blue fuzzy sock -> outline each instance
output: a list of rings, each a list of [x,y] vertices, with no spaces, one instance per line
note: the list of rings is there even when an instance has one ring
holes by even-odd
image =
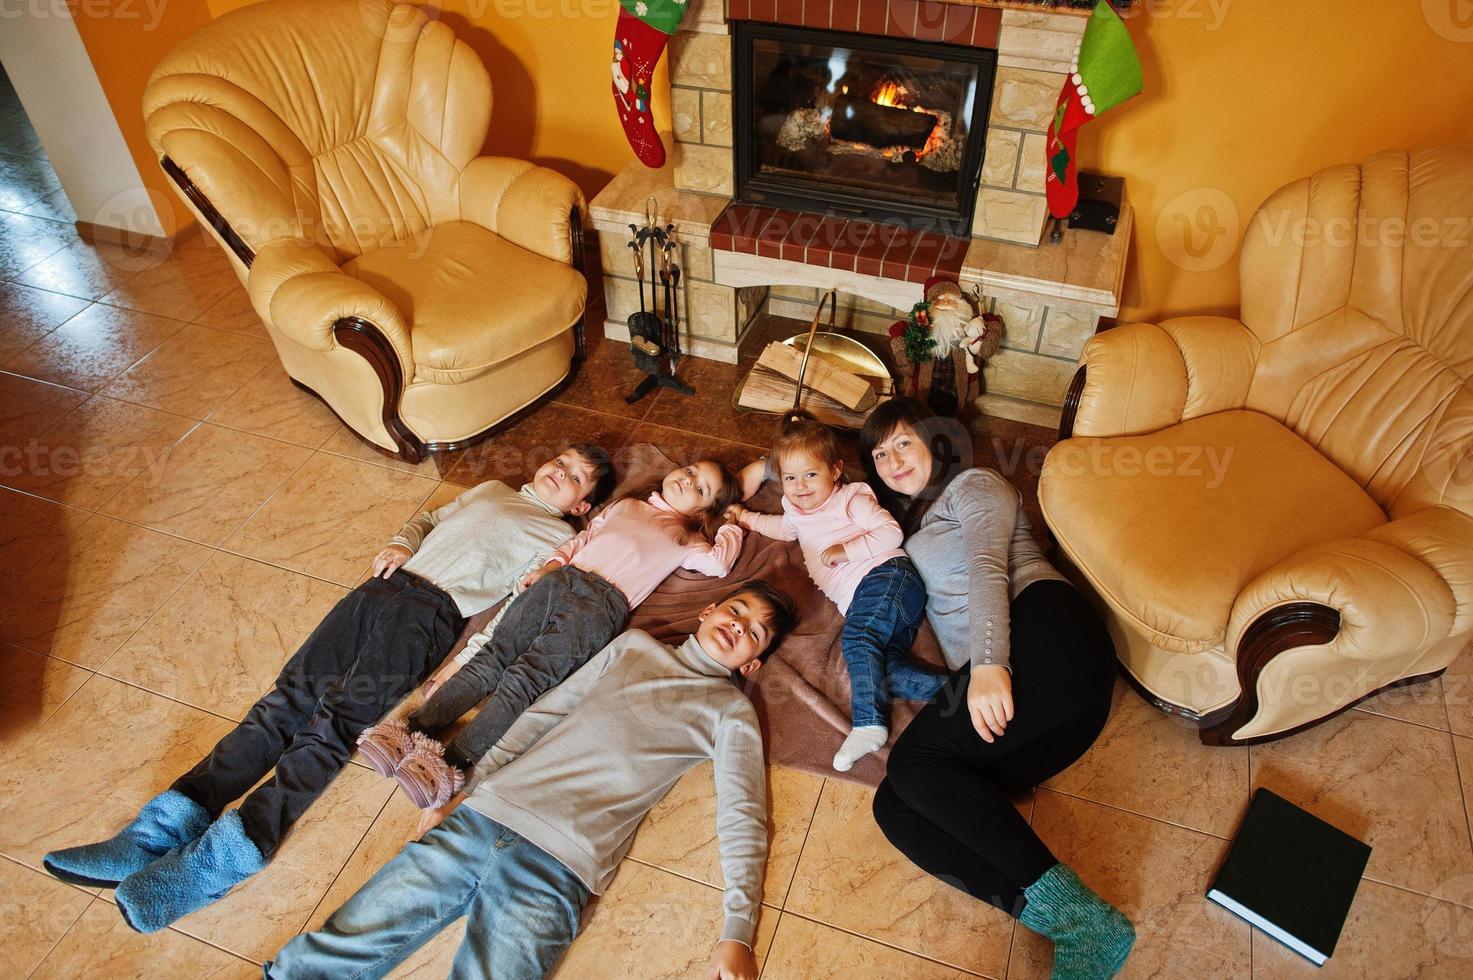
[[[264,867],[266,862],[256,845],[246,834],[238,811],[230,810],[217,819],[198,840],[158,860],[122,881],[115,892],[115,899],[126,922],[138,932],[153,933],[221,898],[233,887]]]
[[[183,794],[169,789],[149,801],[134,820],[118,834],[108,840],[50,852],[43,857],[43,866],[55,877],[70,884],[99,887],[114,887],[122,880],[170,852],[199,838],[210,825],[210,817],[205,809]]]
[[[1085,886],[1069,866],[1057,863],[1024,891],[1026,903],[1019,919],[1022,924],[1052,940],[1056,946],[1051,980],[1100,980],[1116,975],[1134,944],[1135,929],[1122,913]]]

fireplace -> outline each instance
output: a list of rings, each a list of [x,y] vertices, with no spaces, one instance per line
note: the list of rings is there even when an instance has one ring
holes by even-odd
[[[735,24],[733,103],[736,201],[906,224],[913,228],[964,237],[970,234],[996,63],[995,50],[746,21]]]

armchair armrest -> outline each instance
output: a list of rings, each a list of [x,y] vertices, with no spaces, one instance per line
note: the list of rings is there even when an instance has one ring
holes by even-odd
[[[1240,593],[1228,622],[1227,649],[1243,653],[1242,641],[1260,619],[1289,604],[1314,604],[1338,615],[1338,628],[1330,639],[1306,642],[1330,642],[1338,655],[1370,661],[1380,655],[1419,649],[1451,636],[1457,604],[1452,588],[1431,565],[1382,539],[1397,536],[1387,525],[1358,538],[1327,542],[1307,549],[1264,572]]]
[[[261,317],[294,341],[313,350],[326,351],[342,345],[335,331],[342,320],[361,320],[376,326],[386,340],[404,379],[412,379],[414,371],[410,333],[399,308],[371,286],[341,271],[331,257],[317,245],[300,239],[278,239],[259,249],[250,268],[247,287],[252,304]]]
[[[1088,341],[1082,354],[1082,382],[1072,420],[1072,431],[1061,431],[1061,438],[1072,435],[1101,437],[1148,433],[1200,415],[1244,406],[1260,344],[1240,321],[1224,317],[1199,316],[1170,319],[1159,324],[1131,323],[1097,334]]]
[[[525,161],[504,157],[480,157],[471,161],[460,174],[461,219],[474,222],[519,246],[556,261],[577,265],[582,258],[574,252],[575,229],[570,219],[575,209],[581,217],[587,203],[577,185],[560,173]]]

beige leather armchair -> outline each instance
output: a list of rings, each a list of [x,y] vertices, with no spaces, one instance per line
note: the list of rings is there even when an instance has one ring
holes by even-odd
[[[190,208],[226,249],[292,380],[318,395],[363,438],[410,461],[426,452],[463,447],[502,426],[570,380],[582,355],[586,281],[582,272],[582,195],[570,179],[525,161],[479,156],[489,128],[492,96],[489,76],[474,51],[416,6],[387,0],[269,0],[225,14],[181,43],[155,69],[144,96],[148,138]]]
[[[1378,153],[1360,166],[1335,166],[1280,189],[1263,204],[1248,226],[1240,257],[1242,306],[1238,318],[1197,316],[1121,326],[1090,339],[1066,407],[1061,441],[1046,457],[1039,500],[1067,568],[1105,611],[1127,674],[1157,707],[1197,722],[1208,744],[1242,744],[1278,738],[1309,726],[1388,686],[1438,676],[1473,634],[1473,355],[1473,147]]]

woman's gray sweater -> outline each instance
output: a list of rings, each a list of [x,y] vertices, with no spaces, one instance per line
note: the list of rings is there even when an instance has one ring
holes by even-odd
[[[957,475],[944,489],[903,546],[928,588],[927,614],[950,669],[983,664],[1010,665],[1010,603],[1028,584],[1045,579],[1065,580],[1045,558],[1033,535],[1018,490],[994,470],[974,468]]]

